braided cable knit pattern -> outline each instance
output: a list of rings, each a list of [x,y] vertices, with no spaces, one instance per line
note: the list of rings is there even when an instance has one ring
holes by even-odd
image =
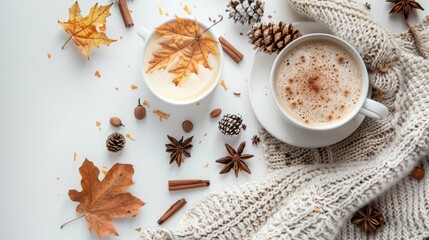
[[[360,53],[370,71],[370,77],[374,90],[374,98],[388,106],[390,113],[384,120],[365,119],[356,132],[341,142],[325,148],[313,149],[298,148],[282,143],[262,129],[261,136],[270,173],[259,180],[211,194],[189,209],[175,229],[167,229],[145,230],[140,239],[163,239],[167,240],[188,239],[330,239],[419,239],[429,236],[429,176],[421,181],[410,180],[407,176],[415,165],[423,162],[425,168],[429,169],[428,153],[429,147],[429,63],[429,39],[428,34],[429,24],[426,20],[420,25],[411,27],[410,31],[394,36],[370,18],[360,4],[351,0],[287,0],[296,11],[327,26],[338,36],[352,44]],[[385,216],[386,224],[375,233],[366,234],[350,223],[351,216],[357,209],[374,200]],[[378,71],[380,66],[392,63],[388,73]]]

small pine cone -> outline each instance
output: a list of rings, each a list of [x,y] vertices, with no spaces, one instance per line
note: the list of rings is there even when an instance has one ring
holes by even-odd
[[[243,120],[241,115],[239,114],[236,115],[232,114],[227,114],[222,117],[222,119],[218,122],[219,126],[219,129],[222,133],[223,134],[227,136],[236,136],[240,134],[240,132],[242,125]]]
[[[122,134],[116,132],[109,135],[109,136],[106,141],[106,146],[109,151],[113,152],[117,152],[123,149],[124,146],[126,142],[126,140]]]
[[[271,23],[265,24],[261,24],[258,26],[254,26],[247,34],[250,40],[249,43],[255,45],[254,49],[263,52],[270,54],[274,53],[278,53],[292,41],[298,38],[302,35],[300,31],[295,27],[291,24],[287,25],[282,21],[277,24]]]
[[[243,25],[246,23],[250,25],[260,22],[262,17],[264,13],[265,1],[263,0],[230,0],[227,6],[226,12],[229,12],[229,19],[234,19],[235,23],[239,22]]]

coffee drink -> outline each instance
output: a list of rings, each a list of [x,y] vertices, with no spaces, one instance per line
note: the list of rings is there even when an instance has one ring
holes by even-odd
[[[363,82],[362,70],[354,56],[341,46],[330,41],[324,40],[309,40],[301,43],[291,49],[281,60],[275,73],[275,94],[281,106],[288,115],[302,124],[310,126],[325,126],[341,120],[348,116],[356,107],[362,94]]]
[[[144,54],[145,77],[148,83],[156,94],[171,102],[178,103],[185,103],[192,102],[206,93],[215,85],[218,77],[220,66],[220,57],[212,54],[210,54],[208,58],[211,69],[205,68],[202,64],[198,64],[198,74],[192,73],[184,83],[178,86],[171,81],[175,76],[175,74],[169,72],[178,61],[176,58],[169,66],[164,69],[154,71],[150,73],[146,71],[150,65],[149,63],[153,58],[154,53],[162,49],[160,43],[168,41],[159,34],[155,33],[148,44]],[[214,36],[208,32],[204,33],[212,37]]]

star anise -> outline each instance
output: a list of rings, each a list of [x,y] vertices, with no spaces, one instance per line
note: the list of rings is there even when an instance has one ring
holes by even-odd
[[[237,177],[240,170],[242,170],[248,173],[248,174],[252,174],[249,168],[245,162],[244,161],[249,159],[253,157],[255,155],[247,154],[242,154],[246,144],[246,142],[242,142],[239,146],[236,152],[230,145],[226,144],[225,145],[226,148],[230,156],[227,156],[216,160],[217,163],[226,164],[220,172],[220,174],[224,174],[228,172],[232,169],[234,169],[235,176]]]
[[[255,134],[252,138],[252,143],[253,145],[257,145],[260,141],[260,138],[256,135]]]
[[[166,152],[170,152],[170,164],[174,162],[174,160],[177,164],[179,168],[184,159],[183,155],[186,157],[191,157],[189,150],[194,146],[190,143],[192,143],[193,136],[183,141],[184,136],[178,141],[174,138],[168,135],[167,136],[170,141],[171,142],[169,144],[165,144],[166,148]]]
[[[369,204],[369,205],[365,206],[356,212],[353,216],[351,220],[352,224],[358,225],[359,226],[366,232],[374,231],[375,230],[381,227],[384,222],[384,218],[381,212],[378,208],[373,205]]]
[[[407,21],[409,13],[413,10],[413,8],[417,9],[424,10],[422,6],[417,2],[413,0],[386,0],[386,2],[390,2],[395,3],[395,4],[389,14],[403,12],[405,18]]]

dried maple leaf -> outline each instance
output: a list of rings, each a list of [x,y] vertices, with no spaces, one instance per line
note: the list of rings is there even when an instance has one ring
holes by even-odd
[[[187,20],[176,16],[176,20],[160,26],[155,29],[163,38],[169,39],[161,44],[162,49],[154,53],[154,58],[149,62],[149,66],[146,72],[150,73],[160,69],[164,69],[178,59],[177,63],[168,71],[176,75],[171,81],[177,86],[183,84],[189,77],[193,73],[198,75],[198,65],[201,64],[206,68],[211,69],[208,58],[210,54],[218,55],[217,42],[203,29],[201,29],[197,21]]]
[[[108,38],[105,33],[97,31],[97,26],[105,24],[107,17],[111,15],[109,11],[113,3],[109,5],[103,6],[98,6],[98,2],[93,6],[88,14],[85,18],[82,17],[78,2],[76,1],[73,6],[69,10],[69,20],[66,22],[58,22],[70,36],[66,43],[64,44],[62,48],[72,39],[78,47],[82,53],[89,59],[90,55],[89,47],[97,47],[101,44],[109,45],[111,43],[117,41]]]
[[[76,209],[77,212],[84,213],[88,223],[89,230],[97,233],[100,239],[107,235],[114,236],[118,235],[111,218],[119,218],[128,215],[135,217],[139,210],[145,203],[129,193],[124,192],[127,188],[133,184],[132,177],[134,173],[133,165],[116,163],[107,173],[102,182],[99,178],[100,171],[93,163],[86,159],[83,163],[79,170],[82,177],[81,183],[82,189],[81,193],[75,190],[69,190],[69,196],[72,201],[80,202]]]

